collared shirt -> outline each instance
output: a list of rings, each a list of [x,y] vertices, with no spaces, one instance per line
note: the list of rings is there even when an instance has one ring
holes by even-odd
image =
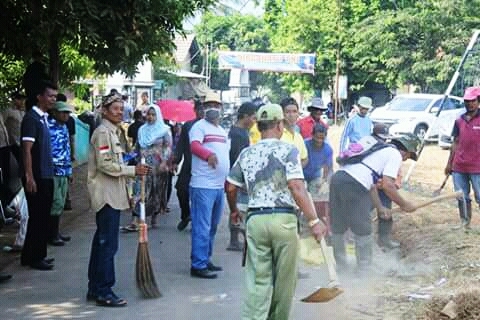
[[[363,137],[371,135],[373,126],[372,120],[367,116],[362,117],[357,114],[348,120],[345,125],[340,141],[340,152],[345,151],[350,143],[355,143],[359,141]]]
[[[71,148],[70,150],[70,138],[68,130],[66,124],[61,124],[54,119],[55,118],[49,117],[49,126],[51,141],[52,153],[52,157],[54,169],[54,176],[72,176]]]
[[[32,162],[32,172],[35,179],[52,179],[54,174],[50,136],[47,114],[36,106],[33,106],[25,115],[22,121],[21,128],[21,139],[22,143],[27,141],[34,143],[31,150]],[[22,168],[24,168],[22,162]]]
[[[255,145],[245,148],[240,154],[238,159],[230,171],[226,181],[238,187],[242,187],[246,188],[248,195],[248,208],[263,207],[292,207],[296,204],[288,187],[288,181],[295,179],[303,179],[303,173],[300,159],[298,151],[292,144],[286,143],[277,139],[262,139]]]
[[[9,138],[9,143],[12,144],[20,145],[20,129],[22,120],[26,112],[17,109],[13,107],[8,107],[3,113],[3,117],[5,122],[5,126],[8,132]]]
[[[312,136],[313,129],[316,123],[323,125],[326,128],[328,128],[328,124],[325,123],[321,120],[317,122],[316,122],[314,118],[311,115],[297,121],[297,124],[300,129],[300,133],[304,139],[311,138]]]
[[[455,123],[452,135],[456,140],[456,144],[454,156],[452,162],[452,169],[454,172],[475,174],[480,174],[480,163],[478,160],[480,157],[480,111],[468,120],[465,114],[456,120]]]
[[[91,138],[89,154],[88,171],[87,185],[90,196],[92,209],[97,212],[107,204],[115,209],[122,210],[129,208],[129,204],[127,192],[127,184],[126,177],[135,177],[135,166],[127,166],[123,161],[123,156],[124,150],[119,138],[119,127],[104,118],[102,122],[95,130]]]
[[[287,129],[285,127],[282,136],[280,140],[294,145],[299,151],[300,157],[301,160],[305,160],[308,159],[308,152],[305,145],[304,141],[302,137],[298,132],[294,131],[293,134]]]

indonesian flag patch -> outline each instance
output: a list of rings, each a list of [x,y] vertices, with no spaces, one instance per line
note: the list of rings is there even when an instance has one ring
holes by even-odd
[[[99,149],[99,153],[102,154],[108,153],[110,151],[110,147],[107,145],[103,145],[105,146],[101,146],[97,149]]]

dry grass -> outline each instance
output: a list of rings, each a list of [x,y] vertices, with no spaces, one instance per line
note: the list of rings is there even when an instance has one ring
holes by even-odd
[[[480,319],[480,244],[477,240],[480,230],[480,219],[474,210],[472,221],[472,229],[467,233],[462,229],[455,228],[460,224],[455,199],[431,205],[409,214],[402,213],[395,216],[393,237],[402,243],[400,257],[394,258],[395,266],[387,277],[371,283],[372,288],[364,289],[376,293],[377,297],[375,304],[369,304],[369,310],[375,310],[375,314],[381,314],[381,319],[448,319],[439,313],[451,297],[458,305],[458,319]],[[418,162],[415,166],[409,181],[400,192],[411,201],[420,201],[431,197],[434,190],[439,188],[445,176],[443,172],[450,151],[440,149],[436,144],[426,145]],[[342,128],[332,127],[329,131],[329,139],[337,155],[338,153],[338,143]],[[433,298],[425,300],[407,297],[410,293],[428,294]],[[453,184],[450,178],[442,193],[453,191]],[[405,176],[412,162],[407,160],[401,169]],[[385,257],[376,257],[381,263],[385,265]]]

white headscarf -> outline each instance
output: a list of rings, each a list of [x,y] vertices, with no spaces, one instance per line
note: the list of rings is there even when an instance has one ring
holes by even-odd
[[[160,109],[157,105],[151,105],[148,107],[147,112],[151,109],[154,109],[156,116],[156,120],[151,124],[147,122],[139,128],[138,137],[138,143],[141,148],[145,148],[150,146],[154,144],[157,140],[161,138],[168,132],[169,128],[165,123]]]

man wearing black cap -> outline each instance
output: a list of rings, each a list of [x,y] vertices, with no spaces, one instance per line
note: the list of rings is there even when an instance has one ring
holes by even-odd
[[[313,97],[310,106],[306,109],[310,112],[310,116],[304,118],[298,121],[297,124],[300,129],[300,133],[304,139],[311,138],[313,130],[315,124],[322,124],[326,129],[329,125],[322,121],[321,117],[324,111],[328,110],[328,107],[324,106],[323,101],[320,97]]]
[[[230,167],[232,167],[243,149],[249,146],[250,142],[249,131],[256,122],[256,114],[257,107],[252,102],[245,102],[238,108],[237,115],[238,119],[236,124],[229,130],[229,137],[231,145],[230,150]],[[243,246],[239,243],[238,234],[242,231],[238,224],[233,224],[230,218],[229,224],[230,228],[230,243],[226,250],[235,251],[239,251],[243,250]],[[246,212],[248,201],[248,196],[245,190],[241,190],[238,195],[237,200],[237,205],[242,213]]]

